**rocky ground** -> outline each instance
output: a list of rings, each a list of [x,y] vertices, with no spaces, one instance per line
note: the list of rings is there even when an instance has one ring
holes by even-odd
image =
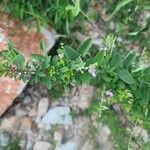
[[[113,144],[110,137],[111,132],[107,126],[100,124],[96,122],[96,115],[89,117],[85,115],[81,115],[84,110],[88,108],[93,95],[93,87],[85,86],[85,85],[81,87],[72,89],[71,93],[67,96],[59,98],[57,101],[49,96],[50,95],[46,89],[42,86],[39,85],[35,86],[29,86],[16,100],[11,108],[2,116],[0,126],[0,149],[4,150],[4,147],[10,143],[11,139],[17,139],[20,146],[22,150],[54,150],[52,149],[61,150],[95,150],[100,148],[106,150],[113,150]]]
[[[58,99],[52,98],[46,88],[40,85],[35,86],[28,86],[24,91],[15,101],[12,107],[1,117],[0,124],[0,150],[4,150],[12,141],[16,140],[16,141],[20,147],[13,149],[14,150],[52,150],[110,150],[116,149],[116,146],[112,138],[111,131],[108,126],[104,124],[97,121],[97,113],[90,116],[84,114],[84,110],[89,107],[91,101],[95,90],[93,87],[84,85],[80,87],[74,87],[69,94]],[[146,142],[148,141],[148,135],[147,131],[143,129],[136,125],[133,129],[133,133],[135,137],[139,137]]]

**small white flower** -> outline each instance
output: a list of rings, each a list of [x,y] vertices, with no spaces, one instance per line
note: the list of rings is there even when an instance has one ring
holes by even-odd
[[[109,90],[105,92],[106,96],[111,97],[113,97],[113,92]]]
[[[59,53],[58,56],[61,60],[64,56],[64,54],[63,53]]]
[[[95,68],[91,66],[91,68],[90,66],[88,70],[89,74],[90,74],[94,77],[96,77],[96,69]]]

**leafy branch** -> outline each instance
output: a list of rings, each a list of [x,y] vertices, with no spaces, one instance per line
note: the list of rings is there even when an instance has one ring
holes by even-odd
[[[108,36],[105,41],[110,43],[107,43],[107,49],[93,52],[92,50],[91,52],[92,40],[88,39],[81,43],[76,50],[71,47],[62,45],[57,51],[58,54],[54,56],[48,56],[45,52],[45,55],[32,54],[28,62],[26,62],[24,57],[11,45],[13,44],[8,44],[8,48],[0,53],[0,60],[1,58],[0,67],[0,76],[8,76],[12,78],[19,79],[26,81],[30,80],[31,83],[41,82],[41,83],[46,85],[50,89],[61,91],[66,88],[71,86],[84,84],[88,84],[93,85],[99,87],[105,87],[106,90],[112,90],[106,95],[111,96],[112,94],[115,99],[132,99],[132,104],[130,110],[131,112],[134,107],[140,109],[146,117],[149,112],[142,108],[147,108],[150,101],[150,66],[145,67],[139,67],[138,58],[135,54],[131,52],[124,57],[122,57],[120,53],[112,50],[112,46],[114,43],[114,39],[110,40],[110,37]],[[41,49],[45,50],[43,41],[41,43]]]

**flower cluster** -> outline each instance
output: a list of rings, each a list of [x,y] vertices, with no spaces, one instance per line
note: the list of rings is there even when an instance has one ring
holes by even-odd
[[[105,92],[106,96],[111,97],[113,97],[113,92],[110,90],[109,90]]]
[[[96,77],[96,71],[95,67],[91,66],[90,66],[88,70],[89,74],[90,74],[94,77]]]

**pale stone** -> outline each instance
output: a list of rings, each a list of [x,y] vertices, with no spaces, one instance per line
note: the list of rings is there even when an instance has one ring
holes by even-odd
[[[91,86],[84,85],[80,87],[79,90],[80,94],[79,92],[79,98],[78,107],[83,110],[87,109],[90,105],[91,99],[92,101],[93,93],[93,87]]]
[[[23,117],[25,118],[20,119],[21,127],[20,128],[24,130],[31,130],[32,126],[32,119],[28,117]]]
[[[30,103],[31,101],[31,97],[30,96],[26,96],[23,100],[23,103],[26,104]]]
[[[37,112],[34,108],[30,110],[29,115],[31,117],[35,117],[37,114]]]
[[[22,117],[27,115],[29,113],[27,111],[22,108],[20,108],[16,110],[15,115],[18,117]]]
[[[102,125],[101,123],[101,127],[98,135],[97,138],[98,143],[101,149],[102,150],[114,150],[114,147],[111,141],[109,140],[111,133],[110,128],[109,130],[108,126],[102,126]]]
[[[143,139],[142,140],[146,143],[148,142],[149,136],[147,131],[141,127],[140,126],[136,126],[134,127],[133,128],[133,136],[137,138],[139,137]]]
[[[64,106],[56,106],[58,107],[50,108],[49,110],[42,119],[42,121],[40,121],[44,124],[49,125],[53,124],[51,125],[58,124],[63,124],[68,125],[72,124],[73,120],[72,122],[72,118],[70,114],[70,108],[66,106],[62,107]]]
[[[48,98],[43,98],[41,99],[40,100],[38,106],[38,116],[42,117],[47,111],[48,110],[49,102]]]
[[[0,130],[8,130],[6,131],[10,130],[14,130],[13,129],[15,126],[17,121],[17,117],[13,116],[9,117],[7,117],[3,119],[2,120],[0,124]]]
[[[26,150],[32,150],[33,148],[34,143],[33,142],[28,140],[27,144],[26,145]]]
[[[98,140],[100,144],[106,143],[107,142],[109,137],[111,133],[110,128],[109,130],[108,126],[105,126],[101,127],[98,137]]]
[[[55,149],[58,150],[78,150],[77,147],[76,143],[70,141],[66,143]]]
[[[22,118],[14,116],[10,116],[12,117],[8,117],[3,119],[2,120],[0,124],[0,130],[12,131],[16,131],[15,132],[19,129],[24,130],[31,130],[32,126],[32,119],[29,117],[24,117]]]
[[[36,140],[36,136],[35,135],[31,130],[27,130],[26,133],[27,137],[27,141],[26,148],[25,150],[33,150],[33,147]]]
[[[34,150],[50,150],[51,148],[51,144],[49,142],[41,141],[37,141],[34,146],[33,149]]]
[[[10,136],[8,134],[4,133],[0,133],[0,146],[7,146],[10,140]]]
[[[82,147],[81,150],[94,150],[95,149],[94,146],[95,145],[93,141],[94,140],[86,140],[86,142],[80,147]]]
[[[24,139],[21,139],[19,145],[22,149],[24,149],[27,143],[28,142]]]
[[[60,146],[63,138],[62,135],[62,134],[61,130],[57,130],[59,131],[55,131],[54,134],[54,139],[56,142],[58,147],[59,146]]]

